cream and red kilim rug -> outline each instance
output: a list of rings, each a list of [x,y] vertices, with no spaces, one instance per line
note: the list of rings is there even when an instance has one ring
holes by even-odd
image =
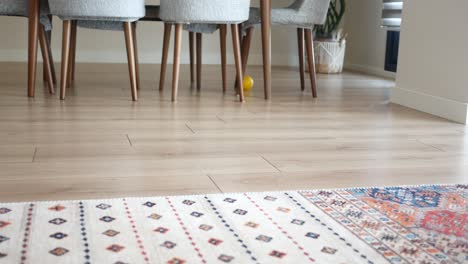
[[[0,204],[0,263],[32,263],[36,264],[65,263],[241,263],[432,263],[467,263],[468,238],[467,185],[454,185],[328,190],[292,191],[282,192],[116,199],[107,200],[44,202]]]

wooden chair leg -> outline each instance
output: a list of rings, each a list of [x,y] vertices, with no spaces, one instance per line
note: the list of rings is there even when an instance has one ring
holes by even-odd
[[[71,87],[74,80],[75,71],[76,51],[77,28],[77,21],[75,20],[71,22],[71,25],[70,50],[69,61],[68,74],[67,81],[68,79],[67,87]]]
[[[201,89],[202,69],[202,33],[196,33],[196,39],[197,57],[196,55],[197,61],[197,89],[199,90]]]
[[[40,26],[39,31],[39,41],[42,55],[43,59],[43,68],[50,94],[54,94],[55,92],[53,78],[52,73],[51,64],[48,45],[47,38],[45,30],[43,26]]]
[[[246,35],[243,39],[241,43],[242,47],[241,50],[242,68],[243,76],[245,75],[246,71],[246,67],[247,67],[250,50],[251,42],[253,35],[254,31],[254,27],[249,27],[251,28],[246,29]],[[236,77],[235,87],[237,91],[238,89],[238,82]]]
[[[299,67],[300,74],[301,90],[304,91],[305,89],[305,77],[304,58],[304,30],[303,28],[299,28],[297,29],[298,45]]]
[[[131,23],[132,22],[125,22],[123,23],[124,29],[125,39],[127,51],[128,63],[130,80],[131,88],[131,92],[133,101],[137,101],[138,99],[137,85],[136,76],[135,55],[135,51],[133,39],[133,29]]]
[[[70,49],[71,24],[71,21],[67,20],[64,20],[63,23],[62,45],[62,54],[61,73],[60,94],[60,99],[64,101],[66,94],[67,82],[68,72]]]
[[[51,52],[51,47],[52,31],[45,31],[46,40],[48,44],[49,61],[51,62],[52,74],[53,79],[53,83],[56,84],[56,79],[55,68],[53,64],[53,58]],[[48,78],[47,75],[45,68],[43,71],[43,80],[46,81],[47,81]],[[48,15],[48,17],[51,23],[52,23],[52,15]]]
[[[194,32],[189,32],[189,45],[190,63],[190,78],[192,84],[195,80],[194,63]]]
[[[182,43],[182,24],[175,24],[175,32],[174,49],[173,70],[172,91],[172,100],[174,103],[177,99],[178,87],[179,78],[180,64],[180,55]]]
[[[132,36],[134,48],[134,52],[135,56],[134,57],[135,61],[136,75],[137,88],[139,91],[140,87],[140,81],[139,62],[138,48],[137,35],[137,22],[132,22]]]
[[[244,102],[244,94],[243,83],[242,62],[241,57],[240,46],[238,26],[232,23],[231,28],[234,53],[235,65],[236,63],[237,78],[239,86],[238,91],[240,99],[240,102]]]
[[[313,97],[316,98],[317,97],[316,76],[315,59],[314,55],[313,38],[311,29],[305,29],[305,33],[306,45],[308,61],[310,75],[312,91]]]
[[[222,82],[223,92],[225,93],[227,89],[227,70],[226,63],[227,65],[226,50],[226,45],[227,29],[227,25],[220,25],[220,37],[221,57],[222,77]]]
[[[163,50],[161,64],[160,75],[159,90],[162,91],[164,90],[165,77],[166,73],[168,55],[169,49],[170,37],[172,26],[170,23],[165,23],[164,26]]]

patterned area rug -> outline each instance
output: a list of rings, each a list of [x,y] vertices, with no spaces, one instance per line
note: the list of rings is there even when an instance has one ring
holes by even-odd
[[[468,263],[468,226],[467,201],[468,185],[452,185],[448,186],[422,186],[356,189],[293,191],[269,193],[256,193],[119,199],[105,200],[46,202],[0,204],[0,263],[168,263],[172,264],[195,263],[393,263]]]

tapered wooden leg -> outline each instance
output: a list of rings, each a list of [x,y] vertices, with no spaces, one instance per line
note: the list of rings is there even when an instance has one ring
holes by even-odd
[[[164,90],[165,77],[166,73],[167,62],[169,49],[170,37],[172,25],[169,23],[165,23],[164,26],[163,50],[161,64],[160,75],[159,90],[162,91]]]
[[[136,74],[135,57],[135,51],[133,39],[133,29],[131,23],[132,22],[125,22],[123,23],[124,27],[125,40],[126,44],[128,61],[129,73],[131,88],[131,92],[133,101],[137,101],[138,99],[137,84],[136,78],[137,72]]]
[[[190,78],[192,84],[195,80],[194,63],[194,32],[189,32],[189,45],[190,63]]]
[[[76,49],[77,29],[77,21],[74,19],[71,23],[70,43],[69,60],[67,83],[67,87],[71,87],[74,80],[75,65],[76,57]]]
[[[29,20],[28,25],[28,97],[34,97],[35,93],[36,72],[37,68],[37,60],[38,38],[39,24],[40,10],[39,1],[35,0],[29,0],[28,7],[29,7],[28,16]]]
[[[202,33],[196,33],[196,38],[197,56],[197,89],[200,90],[201,88],[202,70]]]
[[[314,54],[313,39],[311,29],[305,29],[305,33],[306,45],[308,61],[310,75],[312,91],[313,97],[316,98],[317,96],[316,78],[315,59]]]
[[[245,75],[246,71],[246,67],[247,67],[250,50],[251,42],[254,31],[254,27],[249,27],[251,28],[246,29],[246,35],[243,39],[241,43],[242,47],[241,49],[242,69],[243,75]],[[235,87],[238,88],[237,86],[238,84],[237,78],[236,77]]]
[[[70,49],[71,24],[71,21],[67,20],[64,20],[63,23],[62,45],[62,54],[61,73],[60,94],[60,99],[64,101],[66,94],[67,82],[68,72]]]
[[[262,43],[263,59],[264,81],[264,87],[265,99],[269,101],[271,94],[271,0],[260,0],[261,17]]]
[[[132,36],[134,47],[134,51],[135,55],[134,57],[135,61],[136,75],[137,88],[139,91],[140,87],[140,83],[139,64],[138,46],[137,37],[137,22],[132,22]]]
[[[236,66],[238,85],[239,87],[238,91],[241,103],[242,102],[244,102],[244,97],[243,80],[242,65],[240,47],[239,35],[238,26],[234,24],[231,25],[232,36],[234,55],[235,62]]]
[[[223,92],[226,92],[227,86],[227,70],[226,63],[227,65],[226,50],[226,45],[227,29],[227,25],[220,25],[220,37],[221,57],[222,77],[222,82]]]
[[[172,92],[172,100],[174,103],[177,99],[178,87],[179,78],[180,64],[180,56],[182,41],[181,42],[182,36],[182,25],[180,24],[175,24],[175,35],[174,48],[173,71]]]
[[[48,51],[50,55],[51,49],[50,51],[51,35],[51,31],[45,31],[46,40],[48,44]],[[44,69],[45,63],[43,66],[43,81],[47,82],[48,78],[47,73],[45,67]],[[52,16],[50,15],[48,15],[48,18],[51,22],[52,24]],[[54,60],[51,60],[51,56],[49,56],[49,61],[52,61]],[[40,38],[39,41],[40,45],[41,44],[40,42]],[[54,83],[55,85],[55,81],[54,79]],[[52,74],[55,75],[55,73]],[[39,30],[41,30],[40,28]]]
[[[304,91],[305,89],[305,77],[304,58],[304,30],[303,28],[299,28],[297,29],[298,45],[299,67],[300,74],[301,90]]]
[[[39,30],[39,39],[43,61],[43,69],[46,76],[46,80],[48,85],[49,91],[52,94],[56,93],[55,92],[52,73],[51,64],[49,53],[47,38],[46,33],[44,29],[45,28],[41,26]]]
[[[51,47],[52,41],[52,31],[47,31],[46,33],[47,38],[46,38],[48,45],[49,57],[52,74],[53,80],[54,85],[57,84],[57,79],[55,67],[54,60]],[[53,22],[53,17],[54,16],[50,15],[48,16],[51,23]]]

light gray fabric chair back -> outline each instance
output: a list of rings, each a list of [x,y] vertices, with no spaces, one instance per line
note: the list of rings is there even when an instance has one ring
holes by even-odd
[[[224,24],[237,24],[248,20],[249,16],[250,0],[161,0],[160,15],[161,19],[166,22],[183,23],[201,23]]]
[[[28,0],[0,0],[0,16],[19,16],[28,17]],[[41,23],[45,26],[46,30],[50,30],[52,26],[51,25],[50,21],[47,17],[50,13],[48,1],[46,0],[41,0]]]
[[[311,25],[320,25],[325,23],[330,3],[330,0],[297,0],[288,7],[297,11],[299,16],[303,16]]]
[[[122,21],[133,22],[145,16],[145,0],[49,0],[51,13],[58,16],[64,20],[89,20],[112,21]]]

